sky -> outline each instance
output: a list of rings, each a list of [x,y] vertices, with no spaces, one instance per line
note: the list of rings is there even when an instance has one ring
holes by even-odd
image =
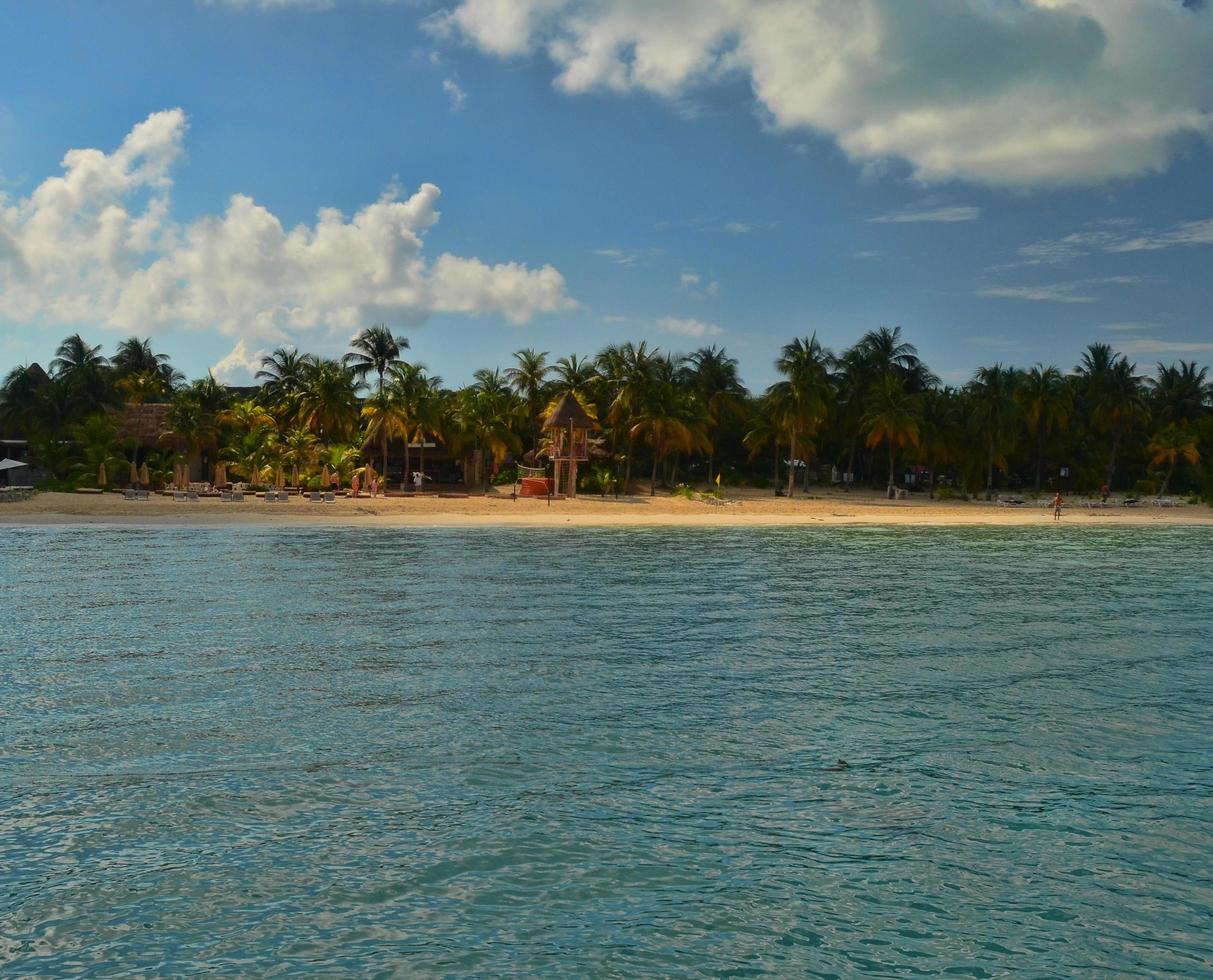
[[[455,386],[481,367],[507,366],[519,347],[589,355],[609,343],[642,339],[674,353],[715,343],[740,361],[743,378],[756,391],[771,383],[779,345],[812,333],[838,351],[875,326],[900,326],[946,383],[963,383],[981,363],[1073,365],[1089,342],[1109,342],[1141,365],[1213,357],[1213,6],[1197,0],[204,0],[45,0],[0,5],[0,368],[50,359],[60,339],[76,330],[108,351],[126,335],[148,336],[186,373],[246,384],[264,353],[283,345],[336,356],[359,329],[382,321],[410,339],[411,356]]]

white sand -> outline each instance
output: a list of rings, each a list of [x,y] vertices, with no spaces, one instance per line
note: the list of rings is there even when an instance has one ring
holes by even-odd
[[[1052,525],[1052,510],[1038,506],[1002,507],[982,501],[930,501],[924,497],[892,502],[875,493],[813,493],[810,497],[776,498],[770,492],[731,491],[725,506],[681,498],[636,496],[617,499],[583,496],[575,500],[511,499],[508,492],[462,498],[339,498],[333,504],[315,504],[299,496],[282,505],[249,496],[243,503],[225,503],[216,498],[187,503],[154,494],[149,501],[127,501],[117,494],[96,495],[44,493],[25,501],[0,503],[0,524],[35,523],[228,524],[249,523],[337,525],[598,526],[665,525],[710,526],[839,525]],[[1072,504],[1063,512],[1063,525],[1139,524],[1213,525],[1213,508],[1199,504],[1160,509],[1146,502],[1140,507],[1087,510]]]

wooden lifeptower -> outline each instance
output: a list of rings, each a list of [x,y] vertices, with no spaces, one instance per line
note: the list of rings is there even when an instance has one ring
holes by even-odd
[[[599,427],[572,394],[565,393],[545,420],[543,426],[550,436],[549,456],[553,464],[554,494],[560,493],[562,463],[567,467],[567,495],[570,499],[576,496],[577,463],[589,459],[589,432]]]

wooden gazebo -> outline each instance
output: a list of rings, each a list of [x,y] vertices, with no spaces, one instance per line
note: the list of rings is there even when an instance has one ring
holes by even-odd
[[[553,493],[558,494],[560,490],[562,465],[566,466],[566,494],[570,499],[576,496],[577,463],[589,459],[589,432],[599,427],[573,395],[565,393],[542,424],[550,436],[549,456],[553,464]]]

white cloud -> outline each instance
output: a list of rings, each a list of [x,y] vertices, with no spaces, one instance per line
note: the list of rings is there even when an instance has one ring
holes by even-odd
[[[1197,355],[1213,352],[1213,342],[1201,342],[1170,340],[1163,340],[1152,338],[1132,338],[1116,344],[1116,349],[1127,355],[1153,355],[1182,354]]]
[[[443,80],[442,85],[444,92],[448,95],[450,102],[450,107],[453,112],[459,112],[464,108],[467,100],[467,95],[464,89],[453,79],[448,78]]]
[[[1213,219],[1204,219],[1180,224],[1166,232],[1146,234],[1122,240],[1106,248],[1112,252],[1154,251],[1181,246],[1206,246],[1213,245]]]
[[[897,158],[908,161],[916,177],[929,182],[959,178],[1003,186],[1040,186],[1095,183],[1164,170],[1184,140],[1213,136],[1213,4],[1185,4],[1175,0],[917,0],[846,0],[645,0],[459,0],[453,8],[428,19],[427,26],[435,35],[461,39],[496,57],[544,53],[556,67],[556,86],[566,93],[646,91],[676,102],[697,87],[735,76],[748,80],[761,111],[777,131],[811,130],[831,135],[847,155],[866,166]]]
[[[1102,285],[1138,285],[1144,281],[1138,276],[1110,276],[1098,278],[1033,286],[1013,286],[991,287],[980,290],[976,295],[987,298],[1012,299],[1053,302],[1068,304],[1084,304],[1097,302],[1099,298],[1090,288]]]
[[[702,277],[693,271],[684,271],[680,276],[679,285],[682,290],[699,299],[715,298],[719,296],[720,288],[719,282],[715,280],[710,281],[704,284]]]
[[[249,385],[254,383],[254,376],[260,368],[262,359],[269,353],[267,347],[250,351],[247,339],[240,337],[230,352],[210,367],[210,373],[220,382],[226,384]]]
[[[748,234],[754,230],[754,225],[746,222],[736,221],[730,221],[724,227],[727,232],[740,235]]]
[[[709,336],[717,336],[723,333],[723,329],[714,324],[694,319],[683,319],[671,317],[664,317],[656,321],[657,329],[663,332],[693,338],[701,338]]]
[[[1130,231],[1137,223],[1125,220],[1103,223],[1111,226],[1072,233],[1063,237],[1032,243],[1019,249],[1019,255],[1030,265],[1067,262],[1096,252],[1123,253],[1142,251],[1155,251],[1178,247],[1213,246],[1213,218],[1180,222],[1167,231]]]
[[[155,113],[133,128],[116,151],[70,150],[63,159],[64,175],[46,178],[26,199],[0,198],[0,316],[18,323],[97,324],[124,331],[190,328],[277,343],[304,330],[342,336],[379,319],[418,323],[437,311],[500,315],[512,323],[525,323],[538,314],[572,308],[562,275],[549,265],[535,270],[514,262],[489,266],[478,259],[443,254],[431,261],[423,255],[425,233],[438,221],[439,187],[428,183],[406,198],[395,185],[349,218],[333,208],[320,209],[314,224],[285,228],[274,214],[244,194],[233,194],[224,211],[181,226],[170,217],[171,166],[181,154],[188,121],[180,109]]]
[[[644,258],[650,258],[664,254],[664,250],[659,248],[629,249],[614,247],[604,247],[593,250],[594,254],[623,266],[632,266]]]
[[[330,9],[334,4],[334,0],[199,0],[204,5],[218,5],[241,9],[246,9],[250,8],[265,11],[284,9],[315,9],[319,10]]]
[[[953,223],[974,221],[981,217],[981,209],[973,206],[943,206],[931,208],[906,208],[868,219],[869,223]]]

